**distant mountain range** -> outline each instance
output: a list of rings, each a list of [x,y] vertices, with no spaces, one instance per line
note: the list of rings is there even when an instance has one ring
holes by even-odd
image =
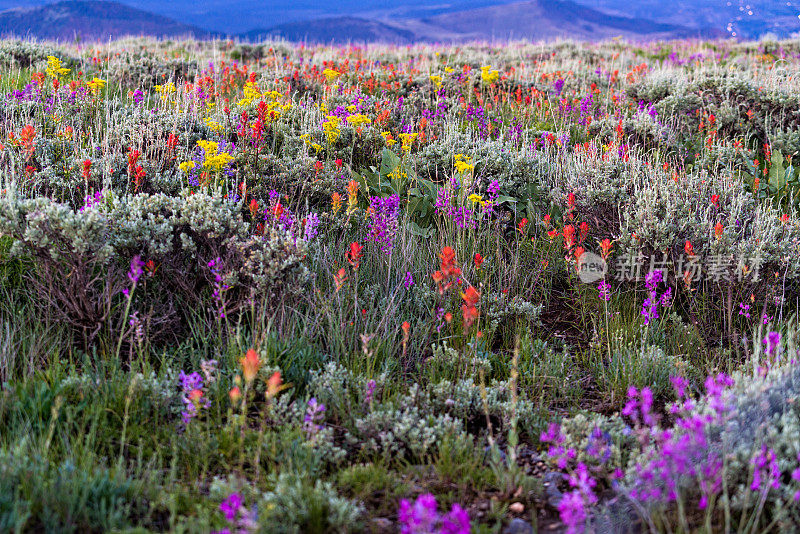
[[[170,18],[137,9],[115,2],[88,0],[69,0],[37,7],[17,7],[0,12],[0,36],[32,37],[37,39],[72,40],[78,38],[92,40],[115,38],[127,35],[150,35],[159,37],[194,36],[199,38],[210,37],[212,32],[178,22]]]
[[[753,38],[769,31],[783,37],[800,30],[800,20],[792,3],[764,0],[702,0],[532,0],[511,2],[499,0],[455,0],[448,4],[432,4],[425,0],[410,0],[401,7],[388,7],[375,0],[341,0],[326,6],[315,0],[258,2],[254,0],[156,2],[152,0],[125,3],[100,0],[69,0],[52,3],[34,0],[0,0],[0,9],[13,4],[18,6],[0,11],[0,36],[14,36],[71,41],[76,39],[101,40],[128,35],[146,35],[162,37],[193,36],[197,38],[226,37],[255,42],[268,37],[279,37],[287,40],[326,43],[383,41],[396,43],[518,39],[549,40],[560,37],[584,40],[599,40],[620,36],[634,41],[691,37],[717,38],[724,37]],[[252,16],[248,19],[253,30],[233,31],[221,25],[220,13],[227,12],[231,27],[241,27],[241,20],[249,8],[253,14],[274,11],[275,16]],[[174,17],[166,16],[182,6],[186,9]],[[130,3],[147,8],[132,7]]]
[[[800,30],[800,0],[675,0],[671,1],[659,0],[576,0],[580,3],[607,13],[631,17],[641,17],[673,24],[678,24],[695,28],[717,28],[734,37],[753,39],[768,33],[773,33],[779,37],[786,37]]]

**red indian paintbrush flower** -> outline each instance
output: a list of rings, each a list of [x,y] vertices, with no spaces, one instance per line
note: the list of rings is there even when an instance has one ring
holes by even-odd
[[[347,258],[354,270],[358,269],[362,255],[362,251],[363,247],[357,242],[352,242],[347,253]]]
[[[256,376],[261,365],[260,359],[256,351],[253,348],[249,349],[244,357],[239,360],[242,367],[244,379],[248,383],[252,383]]]
[[[471,285],[462,295],[463,302],[462,307],[462,311],[465,329],[469,329],[478,316],[478,311],[476,306],[480,298],[480,293]]]
[[[82,175],[85,181],[87,181],[90,179],[91,161],[92,160],[86,159],[88,160],[84,160],[83,165]]]
[[[611,248],[612,246],[612,242],[607,238],[606,238],[600,243],[601,253],[603,259],[607,259],[610,253]]]

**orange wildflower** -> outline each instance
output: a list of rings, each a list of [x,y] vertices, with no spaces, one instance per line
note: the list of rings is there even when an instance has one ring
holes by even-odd
[[[243,375],[247,383],[252,383],[256,376],[261,365],[260,359],[256,351],[252,348],[247,351],[245,356],[240,361],[243,371]]]

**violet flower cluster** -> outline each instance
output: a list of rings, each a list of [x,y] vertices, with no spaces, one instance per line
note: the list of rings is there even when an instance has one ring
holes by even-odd
[[[222,261],[220,257],[218,257],[210,261],[209,261],[207,265],[214,277],[214,287],[212,295],[217,305],[219,318],[225,318],[225,310],[223,296],[224,292],[230,288],[224,281],[221,268],[222,266]]]
[[[128,278],[131,283],[131,289],[135,287],[143,273],[143,268],[145,264],[141,259],[140,255],[137,255],[132,258],[130,265],[130,269],[127,275]],[[130,289],[126,288],[122,291],[126,298],[130,298]]]
[[[390,255],[394,247],[399,221],[398,223],[399,211],[399,195],[396,194],[385,197],[370,197],[370,208],[372,216],[369,232],[370,239],[379,244],[383,252]]]
[[[654,270],[647,274],[645,280],[646,287],[649,292],[649,296],[643,303],[641,314],[644,318],[644,324],[649,325],[650,321],[654,319],[658,319],[660,316],[658,312],[659,306],[663,308],[668,308],[672,302],[672,288],[670,287],[659,296],[657,292],[658,285],[663,281],[663,272],[660,270]]]
[[[184,404],[184,410],[181,414],[184,425],[188,425],[190,421],[198,415],[199,408],[206,408],[211,404],[203,396],[203,388],[204,384],[202,376],[196,372],[188,374],[181,370],[179,375],[179,379],[183,395],[182,400]]]
[[[219,509],[222,513],[229,524],[229,527],[214,532],[211,534],[245,534],[258,531],[257,512],[255,508],[251,510],[243,505],[243,499],[239,493],[232,493],[220,504]]]
[[[418,497],[414,503],[405,499],[401,500],[398,515],[398,520],[402,534],[468,534],[471,530],[469,517],[466,511],[458,504],[454,504],[447,514],[439,514],[436,498],[431,494],[425,494]]]
[[[307,439],[311,439],[316,436],[316,435],[322,427],[321,423],[323,421],[326,408],[324,404],[318,402],[315,398],[311,398],[308,402],[307,409],[304,418],[303,429],[306,434]]]

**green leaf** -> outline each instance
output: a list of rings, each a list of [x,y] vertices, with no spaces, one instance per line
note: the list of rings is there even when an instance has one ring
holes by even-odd
[[[424,228],[420,227],[417,223],[413,221],[409,221],[407,227],[410,232],[415,235],[425,238],[429,237],[433,235],[433,228]]]
[[[387,175],[395,169],[400,165],[400,159],[395,153],[388,149],[384,148],[381,155],[381,171],[380,171],[382,175]]]

